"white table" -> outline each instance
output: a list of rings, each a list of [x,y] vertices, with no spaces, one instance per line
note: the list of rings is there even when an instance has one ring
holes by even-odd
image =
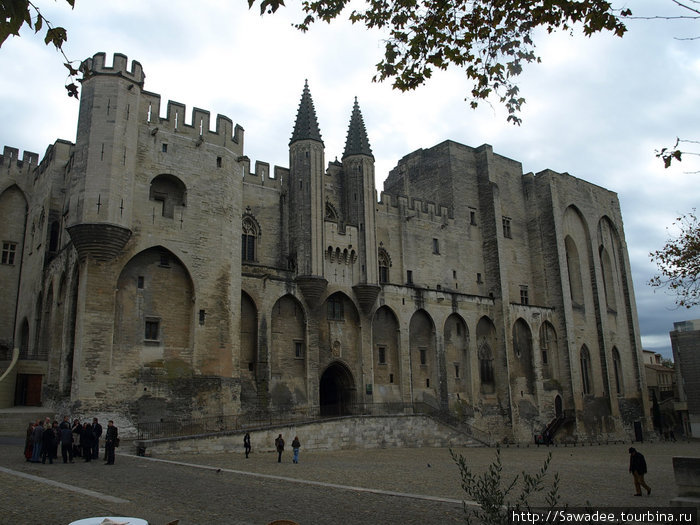
[[[69,525],[100,525],[105,519],[109,519],[115,522],[122,523],[128,523],[128,525],[149,525],[147,521],[139,518],[131,517],[107,517],[103,516],[101,517],[94,517],[86,518],[71,522]]]

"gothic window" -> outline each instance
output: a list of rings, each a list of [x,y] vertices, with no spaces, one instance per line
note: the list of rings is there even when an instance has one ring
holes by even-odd
[[[583,392],[586,396],[592,394],[592,387],[591,366],[590,355],[588,350],[586,346],[584,345],[581,350],[580,356],[580,360],[582,383]]]
[[[344,320],[344,311],[342,298],[338,296],[335,296],[328,299],[327,306],[327,319],[332,320],[340,321]]]
[[[616,302],[613,268],[611,261],[611,257],[605,247],[601,245],[599,249],[599,253],[602,270],[603,285],[606,302],[608,309],[614,311],[616,310]]]
[[[391,265],[391,261],[387,252],[382,248],[380,248],[378,253],[379,269],[379,281],[382,285],[389,282],[389,268]]]
[[[325,220],[326,220],[338,223],[338,215],[337,211],[334,206],[330,202],[326,202],[325,207]]]
[[[241,246],[242,250],[242,261],[247,262],[255,262],[257,254],[257,247],[258,229],[257,225],[251,217],[244,217],[242,224],[242,242]]]
[[[17,244],[13,242],[5,241],[2,244],[1,263],[7,265],[14,265],[15,259]]]

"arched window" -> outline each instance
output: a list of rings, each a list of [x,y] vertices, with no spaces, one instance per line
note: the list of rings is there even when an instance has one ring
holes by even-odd
[[[384,248],[379,248],[378,254],[379,274],[379,282],[382,284],[389,283],[389,269],[391,265],[391,261],[389,256]]]
[[[242,224],[242,261],[247,262],[255,262],[257,254],[256,251],[257,246],[258,230],[257,226],[253,219],[249,217],[244,217]]]
[[[592,394],[592,383],[591,364],[590,355],[588,350],[585,345],[581,348],[580,357],[581,372],[583,392],[586,396]]]
[[[490,348],[486,340],[482,340],[479,346],[478,353],[480,373],[480,378],[483,392],[493,392],[494,386],[493,356]]]
[[[149,193],[149,199],[161,203],[162,209],[162,217],[174,218],[174,210],[175,206],[186,206],[186,186],[180,179],[172,175],[166,174],[162,174],[155,177],[151,182]]]

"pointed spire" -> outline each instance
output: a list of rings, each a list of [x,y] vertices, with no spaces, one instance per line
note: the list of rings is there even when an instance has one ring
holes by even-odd
[[[362,116],[356,96],[355,99],[348,131],[343,159],[351,155],[365,155],[373,157]]]
[[[292,136],[290,140],[290,146],[294,141],[305,140],[315,140],[323,143],[320,132],[317,120],[314,106],[308,86],[308,82],[306,80],[300,103]]]

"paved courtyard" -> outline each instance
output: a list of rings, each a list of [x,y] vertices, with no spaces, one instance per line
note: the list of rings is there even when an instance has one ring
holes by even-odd
[[[292,464],[291,451],[285,452],[282,464],[277,463],[275,453],[254,451],[248,460],[241,454],[207,454],[144,458],[125,454],[131,447],[122,447],[114,466],[106,466],[100,461],[45,465],[24,462],[21,438],[0,438],[0,522],[18,525],[64,525],[83,517],[112,515],[141,517],[156,525],[179,519],[181,525],[206,524],[265,524],[278,519],[290,519],[302,524],[447,524],[464,522],[459,473],[447,449],[390,449],[339,451],[301,451],[300,464]],[[653,489],[651,496],[634,497],[626,444],[564,448],[503,448],[502,453],[505,480],[522,470],[534,472],[551,451],[550,473],[559,472],[562,501],[570,505],[664,507],[676,495],[671,460],[672,456],[700,455],[699,443],[676,443],[635,444],[645,456],[650,469],[646,479]],[[495,456],[495,449],[468,448],[459,450],[476,472],[483,472]]]

